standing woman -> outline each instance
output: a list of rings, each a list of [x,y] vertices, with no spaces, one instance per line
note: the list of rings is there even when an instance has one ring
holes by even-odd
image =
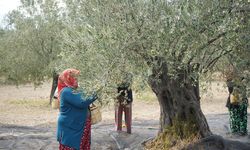
[[[89,106],[92,103],[97,99],[97,94],[89,97],[84,97],[82,92],[77,92],[76,90],[78,86],[77,76],[80,74],[80,71],[75,69],[66,69],[59,75],[58,84],[58,96],[60,104],[60,112],[58,120],[57,131],[57,140],[59,143],[59,150],[90,150],[91,130],[91,119],[90,115]]]
[[[230,116],[230,124],[231,132],[234,134],[243,135],[247,135],[247,113],[248,101],[246,93],[246,88],[244,85],[244,78],[240,79],[238,78],[240,77],[236,77],[233,79],[231,79],[227,81],[227,83],[229,94],[229,95],[226,107],[227,106],[228,107]]]
[[[122,83],[118,85],[117,92],[118,93],[117,100],[115,104],[115,120],[117,131],[121,131],[122,129],[122,120],[123,112],[124,112],[126,128],[127,128],[127,133],[131,134],[132,115],[132,108],[133,96],[131,87],[132,81],[132,74],[128,74],[130,73],[126,74],[125,79],[123,79]]]

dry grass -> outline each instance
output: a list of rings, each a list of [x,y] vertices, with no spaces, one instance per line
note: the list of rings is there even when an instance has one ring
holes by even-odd
[[[197,137],[197,129],[192,122],[193,121],[188,122],[180,121],[175,120],[173,123],[173,126],[165,128],[164,132],[161,133],[154,139],[145,143],[145,150],[160,150],[158,149],[167,150],[178,150],[182,149],[187,146],[191,143],[198,141],[199,137],[198,135]]]
[[[50,106],[47,99],[41,99],[27,100],[23,99],[21,100],[16,99],[14,100],[10,100],[6,102],[7,104],[12,105],[19,107],[28,107],[33,108],[46,109],[50,108]]]
[[[34,126],[42,124],[46,124],[49,122],[56,122],[56,121],[58,110],[53,110],[50,106],[47,99],[10,99],[12,100],[7,100],[1,101],[0,106],[0,120],[2,124],[12,124],[24,126]]]
[[[156,138],[158,139],[155,139],[146,143],[144,149],[145,150],[180,150],[193,143],[197,142],[200,139],[197,137],[191,137],[188,139],[184,139],[182,140],[178,139],[172,140],[175,138],[168,136],[163,136],[161,135]],[[163,138],[164,137],[166,138]]]

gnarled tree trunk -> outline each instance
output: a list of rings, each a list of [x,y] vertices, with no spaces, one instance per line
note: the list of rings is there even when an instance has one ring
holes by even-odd
[[[174,119],[185,121],[193,120],[195,127],[196,125],[197,132],[199,136],[204,137],[208,136],[212,134],[209,128],[208,124],[204,115],[201,110],[200,106],[199,83],[197,82],[193,82],[186,76],[187,71],[183,70],[178,71],[180,73],[176,78],[171,78],[167,75],[168,71],[167,63],[162,59],[158,59],[158,65],[153,66],[152,74],[149,78],[148,82],[158,99],[160,106],[160,132],[162,132],[164,128],[168,126],[172,126]]]
[[[58,78],[59,76],[54,70],[53,75],[53,79],[51,88],[50,97],[50,105],[52,103],[52,99],[56,90],[58,82]]]

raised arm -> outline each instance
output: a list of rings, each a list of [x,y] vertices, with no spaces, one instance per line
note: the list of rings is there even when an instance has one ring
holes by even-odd
[[[75,93],[71,90],[73,89],[65,89],[62,94],[63,97],[64,95],[65,102],[66,102],[71,105],[78,108],[85,108],[87,107],[97,99],[97,96],[95,95],[87,97],[86,98],[81,95],[81,93]]]

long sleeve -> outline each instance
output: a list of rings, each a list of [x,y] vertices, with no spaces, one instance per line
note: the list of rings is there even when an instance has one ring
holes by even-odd
[[[128,91],[128,100],[129,98],[131,103],[133,101],[133,97],[132,90],[130,88]]]
[[[78,108],[85,108],[89,106],[95,99],[93,96],[88,97],[84,98],[81,94],[82,93],[73,93],[72,89],[67,88],[69,89],[64,89],[64,90],[61,96],[64,96],[65,100],[65,102],[66,102],[71,105]]]
[[[60,96],[61,101],[60,102],[60,113],[58,118],[57,139],[60,142],[65,145],[67,145],[74,148],[75,149],[79,149],[81,141],[82,134],[85,126],[86,120],[88,116],[88,106],[98,97],[94,96],[84,98],[83,93],[77,93],[70,88],[66,87],[62,89]]]

